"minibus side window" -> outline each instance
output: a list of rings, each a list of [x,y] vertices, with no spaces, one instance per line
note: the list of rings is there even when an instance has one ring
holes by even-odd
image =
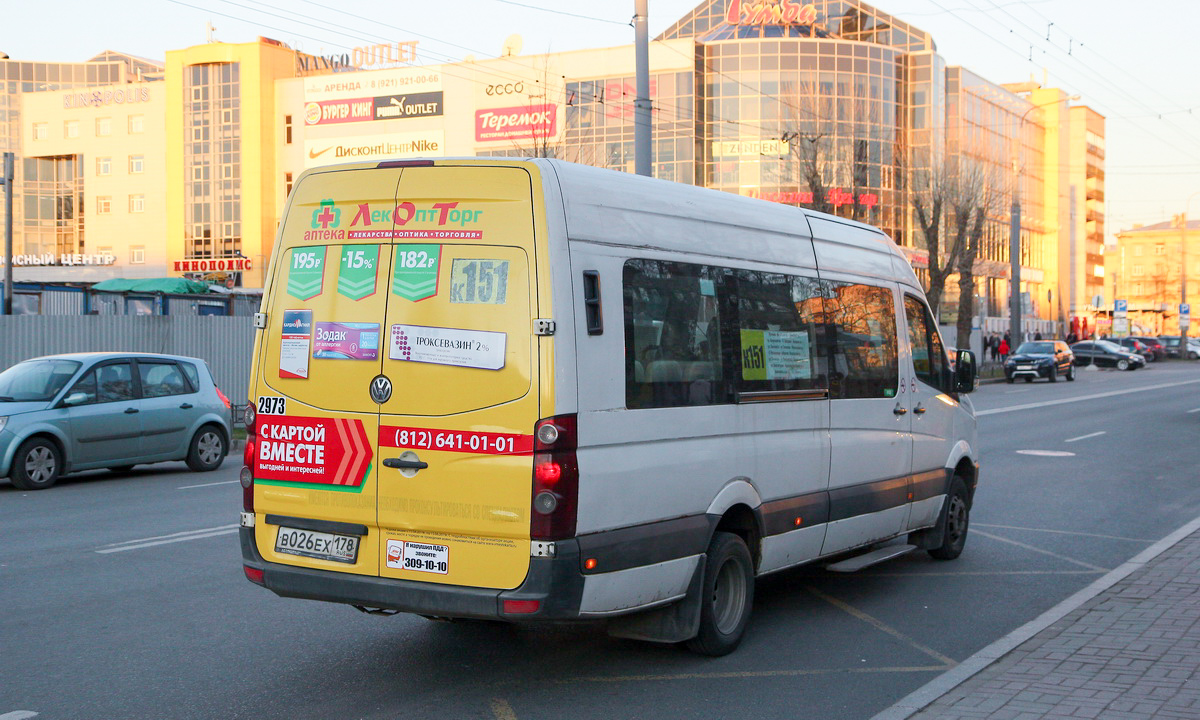
[[[826,339],[830,360],[829,381],[830,397],[834,399],[877,398],[896,397],[899,380],[898,344],[892,291],[887,288],[854,283],[826,281],[828,291],[824,303],[825,313],[823,319],[827,329]]]
[[[953,392],[953,377],[936,324],[933,323],[931,315],[924,305],[918,299],[905,295],[905,307],[908,324],[914,372],[921,381],[944,392]]]
[[[711,405],[731,402],[732,390],[722,357],[729,352],[722,341],[721,320],[728,270],[706,266],[631,258],[626,262],[623,271],[623,291],[625,326],[626,404],[629,409]]]
[[[740,361],[737,388],[739,392],[808,390],[823,389],[828,385],[825,358],[818,350],[824,328],[817,321],[823,310],[822,285],[818,279],[749,270],[734,270],[732,279],[737,311],[736,332],[733,343],[739,350]]]

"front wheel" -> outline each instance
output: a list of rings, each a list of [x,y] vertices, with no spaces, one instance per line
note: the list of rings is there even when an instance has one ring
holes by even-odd
[[[1123,371],[1129,369],[1129,363],[1126,359],[1122,359],[1116,362],[1116,369]]]
[[[1049,371],[1048,379],[1050,383],[1054,383],[1058,381],[1057,368],[1052,366]]]
[[[213,471],[220,467],[226,454],[225,440],[223,434],[213,426],[204,426],[193,437],[186,460],[188,467],[192,470],[198,472]]]
[[[44,438],[31,438],[23,443],[18,449],[14,457],[10,480],[17,487],[23,490],[39,490],[48,488],[55,484],[62,471],[62,459],[60,451],[54,443]]]
[[[754,576],[753,563],[749,550],[740,536],[726,532],[716,532],[706,554],[706,564],[701,591],[701,616],[698,636],[686,642],[688,649],[699,654],[711,656],[723,656],[733,651],[741,641],[751,613],[754,593]]]
[[[1074,364],[1072,363],[1068,368],[1066,375],[1066,377],[1069,382],[1075,380],[1076,373]]]
[[[965,483],[961,477],[955,476],[951,482],[945,505],[941,524],[942,530],[942,542],[940,546],[928,550],[929,556],[941,560],[950,560],[958,558],[965,546],[969,524],[969,502]]]

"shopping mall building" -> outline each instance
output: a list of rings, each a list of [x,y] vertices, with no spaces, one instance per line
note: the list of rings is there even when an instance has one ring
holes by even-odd
[[[0,60],[0,149],[18,153],[15,214],[17,278],[90,281],[113,277],[187,275],[260,286],[278,222],[293,181],[307,168],[350,160],[481,155],[549,156],[631,172],[634,166],[634,54],[632,46],[538,55],[515,54],[428,65],[415,41],[372,45],[321,57],[261,37],[245,44],[213,43],[167,52],[164,64],[109,52],[76,64]],[[1103,287],[1104,118],[1058,89],[1033,81],[1001,86],[944,60],[929,34],[863,3],[850,0],[706,0],[650,43],[654,176],[828,212],[880,226],[902,247],[919,273],[929,264],[925,240],[913,213],[932,177],[978,170],[986,180],[988,217],[975,267],[977,304],[989,327],[1003,328],[1009,289],[1009,209],[1015,188],[1021,203],[1021,279],[1028,317],[1058,323],[1092,315],[1091,300]],[[950,282],[943,320],[957,308],[957,283]]]

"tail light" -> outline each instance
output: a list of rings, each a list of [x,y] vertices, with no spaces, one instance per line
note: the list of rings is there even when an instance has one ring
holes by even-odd
[[[223,403],[227,409],[230,409],[231,405],[229,398],[217,387],[215,385],[214,388],[219,398]]]
[[[541,420],[535,425],[534,440],[532,504],[531,519],[531,538],[537,540],[559,540],[574,537],[576,528],[579,472],[576,455],[577,443],[576,416],[570,413]]]
[[[245,408],[244,423],[247,435],[243,456],[243,466],[240,472],[239,479],[243,489],[243,511],[254,513],[254,471],[257,459],[256,414],[253,401]],[[224,395],[220,396],[225,399]]]

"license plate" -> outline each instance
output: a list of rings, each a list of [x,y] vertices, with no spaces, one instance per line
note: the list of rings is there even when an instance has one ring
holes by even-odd
[[[1018,365],[1017,368],[1019,370],[1030,370],[1034,368],[1030,365]]]
[[[283,527],[279,527],[275,548],[276,552],[352,564],[356,561],[359,539],[355,536],[347,536]]]

